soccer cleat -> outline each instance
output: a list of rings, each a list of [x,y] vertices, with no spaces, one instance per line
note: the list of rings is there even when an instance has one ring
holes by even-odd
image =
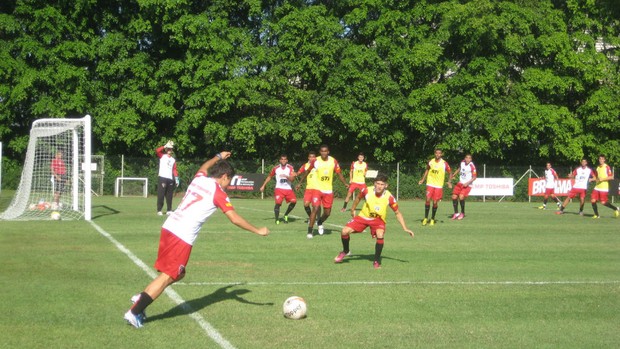
[[[599,219],[600,217],[600,215],[593,215],[592,218],[595,219]]]
[[[582,216],[584,215],[583,211],[579,211],[579,215]]]
[[[347,210],[345,207],[341,208],[340,212],[341,211],[342,212],[346,212]]]
[[[428,221],[427,217],[426,219],[425,217],[422,222],[422,225],[425,226],[427,225]]]
[[[323,225],[319,225],[318,228],[318,233],[319,235],[323,235],[324,233],[324,229]]]
[[[380,269],[381,267],[380,263],[378,261],[374,261],[373,264],[374,269]]]
[[[129,324],[136,328],[140,328],[143,327],[143,319],[141,315],[142,314],[135,315],[130,311],[132,310],[129,310],[125,313],[124,318],[127,322]]]
[[[276,219],[275,222],[276,225],[279,225],[280,224],[280,220],[278,219]]]
[[[465,217],[464,213],[460,213],[458,217],[457,216],[457,220],[461,220]]]
[[[619,208],[615,210],[614,213],[614,217],[619,217],[620,215],[620,208]]]
[[[174,212],[171,211],[167,211],[166,214],[167,215],[169,216],[170,215]]]
[[[454,213],[451,219],[454,220],[458,218],[460,214],[458,213]]]
[[[348,255],[348,253],[346,253],[343,251],[342,251],[334,258],[334,262],[337,263],[341,263],[343,261],[344,257]]]
[[[564,214],[564,211],[560,210],[555,212],[557,215],[561,215]]]
[[[137,294],[133,296],[132,295],[131,300],[132,304],[134,304],[139,300],[140,296],[140,294]],[[142,311],[139,315],[141,316],[143,322],[144,321],[145,321],[147,317],[145,311]]]
[[[433,219],[431,219],[429,224],[430,226],[434,226],[435,224],[435,220]]]
[[[313,238],[313,234],[312,233],[308,233],[307,236],[308,239],[312,239]]]
[[[284,216],[283,219],[283,223],[288,224],[288,216]]]
[[[541,205],[543,206],[539,206],[538,209],[545,210],[546,209],[546,205]]]
[[[157,212],[158,217],[159,216],[163,216],[163,214],[160,210],[159,212]]]

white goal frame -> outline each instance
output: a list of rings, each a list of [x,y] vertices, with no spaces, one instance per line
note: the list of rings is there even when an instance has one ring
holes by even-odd
[[[148,197],[148,178],[140,177],[117,177],[115,183],[115,197],[127,197],[124,195],[123,186],[123,182],[126,181],[142,181],[144,182],[143,189],[143,197],[146,198]]]
[[[59,210],[63,215],[62,219],[80,219],[91,220],[92,216],[91,169],[91,116],[87,115],[82,118],[50,118],[38,119],[33,122],[31,129],[26,157],[22,172],[19,186],[11,203],[4,213],[0,213],[0,219],[11,220],[27,220],[50,219],[50,211]],[[55,184],[52,175],[50,187],[39,189],[35,185],[46,182],[50,184],[49,163],[41,165],[38,156],[42,150],[37,147],[41,145],[40,141],[64,134],[66,135],[64,141],[71,156],[66,159],[67,177],[66,187],[71,191],[66,193],[70,199],[70,204],[60,207],[49,207],[49,202],[39,203],[46,206],[33,209],[34,204],[32,194],[40,190],[51,190],[52,194],[55,190]],[[51,149],[44,149],[48,154]]]

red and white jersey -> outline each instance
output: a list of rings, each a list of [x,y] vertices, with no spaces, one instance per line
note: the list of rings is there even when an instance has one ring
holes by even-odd
[[[477,173],[476,168],[473,162],[471,162],[468,164],[463,160],[460,164],[460,178],[459,182],[464,184],[465,183],[471,180],[473,179],[471,178],[477,177]]]
[[[202,226],[211,215],[220,207],[223,213],[234,209],[227,195],[214,178],[207,177],[207,174],[203,172],[198,172],[190,184],[183,199],[175,211],[168,218],[164,223],[162,227],[166,229],[190,245],[192,246]]]
[[[557,175],[556,171],[552,168],[548,169],[545,169],[545,176],[546,188],[555,188],[555,181],[558,176]]]
[[[290,180],[288,179],[294,172],[294,168],[289,164],[287,164],[283,167],[279,165],[273,168],[270,173],[269,176],[276,178],[276,184],[275,188],[279,189],[283,189],[292,190],[292,186]]]
[[[587,167],[583,168],[584,167],[578,167],[573,171],[574,181],[573,188],[580,189],[587,189],[588,183],[589,178],[590,178],[595,175],[594,174],[593,170],[591,168]]]

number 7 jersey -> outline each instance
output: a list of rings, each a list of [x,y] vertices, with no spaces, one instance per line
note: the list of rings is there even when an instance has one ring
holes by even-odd
[[[219,208],[224,212],[234,210],[228,196],[214,178],[207,177],[207,174],[203,172],[198,172],[190,184],[181,202],[177,208],[173,213],[164,223],[162,228],[166,229],[190,245],[192,246],[202,226],[211,215]]]

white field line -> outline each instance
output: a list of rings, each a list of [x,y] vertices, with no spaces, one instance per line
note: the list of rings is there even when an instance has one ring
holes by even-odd
[[[620,284],[620,280],[610,280],[608,281],[362,281],[308,282],[240,282],[236,281],[230,282],[187,282],[189,283],[180,282],[174,285],[185,286],[212,286],[235,285],[262,286],[286,286],[291,285],[314,286],[352,286],[361,285],[365,286],[372,285],[454,285],[458,286],[463,285],[484,285],[515,286],[534,286],[557,285],[603,285]]]
[[[235,347],[229,342],[207,321],[197,312],[189,306],[181,296],[171,288],[167,288],[165,291],[166,295],[184,310],[188,313],[191,318],[195,320],[210,338],[222,348],[227,349],[235,349]],[[135,264],[147,274],[152,279],[156,278],[158,274],[141,260],[131,251],[94,222],[90,221],[91,225],[103,236],[109,240],[113,244],[131,260]]]
[[[380,282],[374,281],[354,281],[332,282],[207,282],[177,283],[177,285],[184,286],[210,286],[233,285],[265,286],[288,285],[321,286],[362,285],[458,285],[481,285],[520,286],[568,285],[599,285],[620,284],[620,280],[596,281],[573,281],[565,280],[563,281],[384,281]],[[272,213],[272,211],[258,209],[245,207],[239,207],[242,209],[258,212]],[[343,228],[343,226],[329,223],[324,224],[339,228]],[[305,218],[296,215],[288,215],[294,218],[298,219]]]

